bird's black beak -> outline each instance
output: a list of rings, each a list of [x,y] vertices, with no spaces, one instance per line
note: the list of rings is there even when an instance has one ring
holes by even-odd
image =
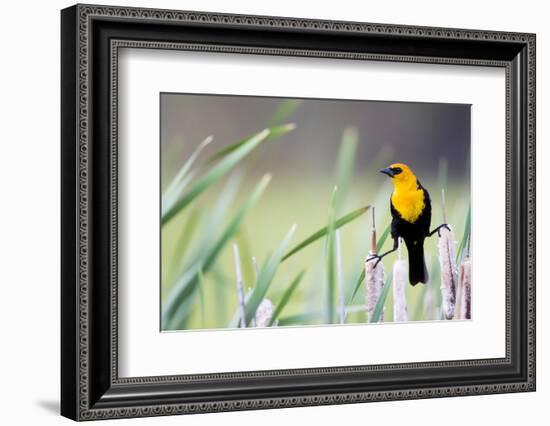
[[[394,172],[390,169],[392,168],[387,168],[380,170],[380,174],[381,173],[385,174],[392,178],[394,177]]]

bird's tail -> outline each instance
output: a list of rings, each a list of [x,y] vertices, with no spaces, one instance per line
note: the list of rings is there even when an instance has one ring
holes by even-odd
[[[428,274],[425,262],[424,253],[423,241],[410,242],[407,242],[407,247],[409,259],[409,280],[411,285],[415,285],[420,282],[425,284],[428,280]]]

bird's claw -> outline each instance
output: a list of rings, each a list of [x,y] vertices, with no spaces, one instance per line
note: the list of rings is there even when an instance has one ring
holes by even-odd
[[[375,259],[376,259],[376,263],[374,264],[374,268],[376,268],[378,264],[382,259],[382,257],[378,255],[371,254],[366,258],[365,263],[366,263]]]
[[[439,226],[437,231],[438,235],[438,237],[441,237],[441,233],[440,232],[442,228],[444,228],[448,230],[450,233],[451,231],[451,230],[448,224],[444,223],[446,224],[443,224]]]

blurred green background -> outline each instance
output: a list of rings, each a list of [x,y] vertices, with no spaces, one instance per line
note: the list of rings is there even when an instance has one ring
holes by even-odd
[[[239,310],[233,244],[238,243],[245,292],[251,292],[257,283],[253,256],[257,261],[260,271],[294,223],[298,226],[285,252],[330,222],[330,216],[339,217],[366,205],[375,205],[376,226],[379,238],[390,222],[389,199],[392,189],[391,180],[377,171],[394,162],[403,162],[410,166],[432,197],[432,228],[443,222],[441,192],[444,187],[447,218],[459,240],[466,226],[470,199],[470,105],[367,101],[296,99],[162,93],[161,98],[161,185],[164,193],[204,139],[212,135],[213,139],[197,156],[178,196],[184,196],[218,164],[229,157],[222,150],[268,127],[293,123],[296,128],[277,137],[263,141],[162,225],[162,274],[161,296],[163,312],[162,329],[228,328]],[[280,264],[266,288],[265,295],[276,306],[300,271],[306,271],[276,318],[279,325],[326,324],[327,298],[338,300],[338,288],[327,290],[327,239],[325,235]],[[360,285],[352,299],[370,247],[372,215],[369,211],[340,228],[343,282],[348,323],[365,323],[364,286]],[[428,285],[407,286],[409,320],[441,319],[436,237],[424,243],[430,279]],[[202,256],[219,238],[263,176],[268,173],[272,176],[269,185],[209,265]],[[386,301],[384,321],[393,321],[392,296],[391,290]],[[336,208],[332,199],[335,185],[343,179],[345,192],[340,186]],[[396,255],[392,253],[383,260],[387,277]],[[347,145],[353,161],[346,161],[345,138],[354,139]],[[345,170],[344,177],[338,175],[339,160]],[[388,237],[382,252],[393,245]],[[335,311],[329,322],[338,322]],[[194,279],[189,278],[189,270],[194,270]]]

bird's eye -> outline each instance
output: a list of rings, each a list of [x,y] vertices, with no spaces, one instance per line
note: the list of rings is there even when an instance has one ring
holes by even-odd
[[[394,167],[396,168],[391,168],[392,171],[394,175],[396,175],[402,173],[402,169],[399,167]]]

